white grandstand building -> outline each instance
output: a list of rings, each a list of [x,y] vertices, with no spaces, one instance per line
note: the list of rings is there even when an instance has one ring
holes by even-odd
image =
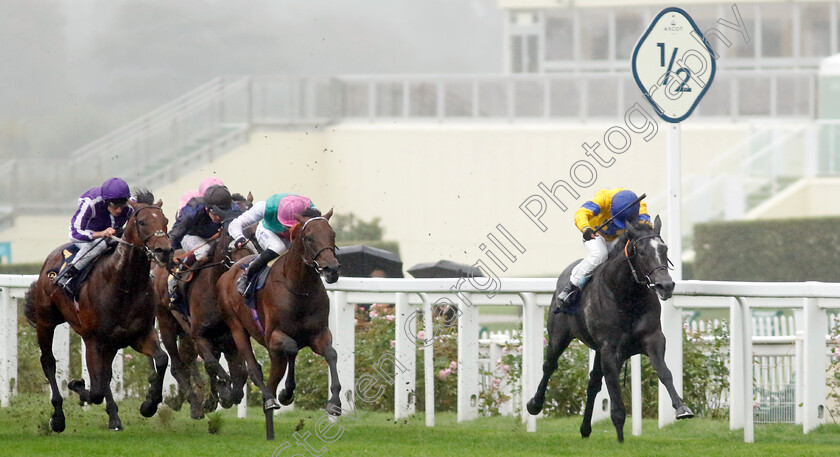
[[[386,239],[398,241],[405,266],[443,258],[471,264],[480,259],[503,276],[553,276],[584,252],[572,220],[573,211],[599,188],[623,186],[648,195],[650,213],[665,215],[666,125],[644,100],[630,73],[630,58],[636,41],[659,11],[674,1],[546,0],[498,0],[499,7],[506,11],[505,71],[499,74],[441,75],[375,75],[220,77],[77,151],[63,161],[19,160],[0,165],[1,204],[0,242],[9,242],[14,262],[38,262],[66,238],[75,196],[111,176],[123,177],[132,185],[146,185],[162,198],[171,224],[179,197],[210,174],[221,178],[233,192],[252,193],[259,201],[278,191],[309,195],[319,207],[368,219],[380,216]],[[685,0],[677,3],[693,17],[718,55],[716,79],[693,115],[682,124],[683,255],[690,256],[692,224],[702,221],[840,215],[840,102],[840,6],[840,1],[750,1],[726,2]],[[57,216],[45,216],[41,202],[68,195]],[[508,247],[507,255],[488,241],[489,233]],[[504,268],[487,260],[491,247]],[[95,176],[81,164],[99,163]],[[523,249],[501,235],[500,225]]]

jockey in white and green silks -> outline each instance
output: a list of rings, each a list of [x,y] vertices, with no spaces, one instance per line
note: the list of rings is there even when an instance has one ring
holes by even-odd
[[[255,258],[246,271],[237,280],[237,289],[242,295],[256,273],[262,269],[267,263],[287,250],[291,243],[289,229],[297,223],[297,217],[303,214],[307,208],[317,209],[309,198],[289,193],[272,194],[266,201],[257,202],[248,210],[236,218],[229,225],[228,230],[233,240],[231,248],[240,248],[248,242],[243,233],[244,229],[258,223],[255,234],[258,243],[264,250]]]

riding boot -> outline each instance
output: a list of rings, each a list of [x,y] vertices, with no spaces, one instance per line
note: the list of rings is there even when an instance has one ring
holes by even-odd
[[[66,290],[70,291],[69,282],[80,272],[74,265],[70,264],[65,270],[55,281],[55,284],[61,287]]]
[[[176,278],[172,275],[170,275],[167,280],[167,288],[169,296],[169,309],[172,310],[176,309],[177,304],[180,300],[179,293],[177,287],[177,282]]]
[[[279,255],[270,249],[266,249],[257,256],[251,263],[245,271],[241,274],[236,283],[237,290],[240,294],[244,295],[248,285],[262,268],[266,266],[270,261],[279,256]]]
[[[578,286],[574,284],[570,281],[563,289],[557,296],[559,306],[555,308],[554,313],[560,313],[563,308],[569,306],[570,302],[570,298],[580,290]]]

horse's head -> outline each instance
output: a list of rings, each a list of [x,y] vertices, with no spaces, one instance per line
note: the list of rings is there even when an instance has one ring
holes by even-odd
[[[319,211],[316,216],[308,209],[300,216],[296,217],[299,223],[296,227],[300,227],[292,234],[302,240],[304,251],[304,262],[322,274],[327,283],[333,283],[337,281],[339,274],[339,263],[335,256],[335,233],[328,221],[333,213],[332,209],[321,217]]]
[[[168,262],[172,252],[169,238],[167,234],[167,227],[168,221],[161,208],[163,202],[159,200],[153,204],[154,198],[152,194],[145,190],[137,191],[137,202],[128,200],[133,209],[133,213],[126,223],[123,237],[125,241],[137,247],[145,250],[148,256],[160,266],[165,266]]]
[[[667,246],[660,236],[661,224],[660,217],[656,216],[653,229],[642,226],[635,226],[627,220],[626,227],[629,237],[625,246],[624,250],[630,264],[636,282],[647,285],[655,291],[661,300],[666,300],[671,297],[674,289],[674,283],[668,271]]]

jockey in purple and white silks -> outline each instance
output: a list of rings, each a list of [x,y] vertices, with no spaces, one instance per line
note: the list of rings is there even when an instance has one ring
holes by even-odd
[[[105,181],[101,186],[92,188],[80,196],[78,209],[72,218],[69,229],[70,240],[80,249],[71,263],[55,280],[57,285],[66,288],[71,279],[107,249],[107,244],[104,240],[119,233],[134,210],[126,204],[131,195],[128,184],[120,178],[112,178]]]
[[[264,249],[252,262],[244,274],[239,277],[236,284],[238,291],[244,295],[247,286],[253,278],[267,263],[286,251],[291,244],[289,229],[297,223],[296,216],[301,216],[306,209],[316,207],[309,198],[289,193],[273,194],[265,201],[257,202],[248,210],[232,221],[228,226],[228,230],[233,239],[231,248],[240,248],[248,242],[243,233],[243,229],[257,224],[255,235],[260,246]]]

